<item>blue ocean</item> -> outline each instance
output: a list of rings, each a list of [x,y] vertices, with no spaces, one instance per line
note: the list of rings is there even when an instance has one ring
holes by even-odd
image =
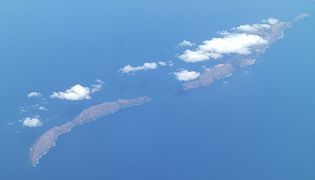
[[[134,0],[122,1],[82,0],[76,1],[68,0],[50,1],[28,0],[0,0],[0,101],[0,180],[7,180],[163,180],[315,180],[315,116],[314,112],[315,102],[315,53],[314,49],[315,15],[314,0],[256,0],[252,1],[246,0],[184,0]],[[291,21],[300,13],[310,13],[310,17],[304,19],[285,31],[284,38],[271,45],[264,53],[257,57],[255,65],[237,71],[230,77],[216,81],[212,85],[185,92],[181,91],[181,82],[177,81],[171,73],[182,67],[202,71],[201,64],[187,64],[176,57],[182,50],[176,45],[185,39],[199,44],[203,41],[217,36],[218,32],[226,30],[242,24],[258,23],[262,20],[271,17],[284,21]],[[59,138],[56,146],[40,160],[40,164],[35,168],[30,165],[29,149],[37,138],[47,130],[73,119],[83,110],[95,104],[125,98],[132,98],[138,96],[148,96],[153,99],[147,104],[122,110],[116,113],[93,122],[76,128]],[[87,86],[94,83],[97,78],[104,82],[102,90],[94,94],[91,99],[79,101],[69,101],[49,98],[50,93],[67,89],[76,84]],[[120,68],[128,64],[139,65],[149,61],[159,61],[172,62],[174,66],[159,68],[153,71],[142,71],[131,75],[119,73]],[[42,127],[30,128],[22,125],[22,120],[26,117],[39,116],[43,121]],[[41,92],[43,98],[28,98],[27,94],[33,91]],[[40,111],[33,107],[39,104],[45,106],[48,111]],[[202,65],[209,66],[213,62],[207,62]]]

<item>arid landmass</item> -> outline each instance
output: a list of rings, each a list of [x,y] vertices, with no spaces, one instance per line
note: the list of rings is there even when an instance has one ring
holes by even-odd
[[[211,68],[206,68],[199,78],[193,81],[184,83],[182,87],[182,89],[186,91],[192,89],[201,87],[205,86],[209,86],[211,84],[216,80],[224,78],[229,76],[233,73],[234,69],[232,65],[228,63],[226,64],[219,64]]]
[[[29,151],[32,165],[34,167],[38,164],[41,157],[45,155],[48,151],[56,145],[56,141],[60,135],[64,134],[68,132],[73,128],[84,124],[89,123],[97,119],[102,117],[107,116],[121,109],[139,105],[146,103],[151,99],[143,95],[143,97],[139,97],[131,99],[120,99],[116,101],[111,102],[107,102],[92,106],[84,110],[76,117],[72,120],[60,126],[53,127],[40,136],[35,142],[32,146]]]

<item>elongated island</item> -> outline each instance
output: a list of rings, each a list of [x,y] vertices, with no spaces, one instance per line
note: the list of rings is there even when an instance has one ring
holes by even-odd
[[[149,97],[144,96],[130,99],[120,99],[116,101],[110,102],[106,102],[96,105],[90,107],[84,110],[76,117],[72,120],[60,126],[53,127],[40,136],[31,147],[29,152],[32,165],[34,168],[38,164],[41,157],[45,155],[50,149],[54,147],[59,136],[68,132],[74,128],[74,127],[78,126],[92,122],[101,117],[107,116],[120,110],[121,109],[141,105],[150,101]]]

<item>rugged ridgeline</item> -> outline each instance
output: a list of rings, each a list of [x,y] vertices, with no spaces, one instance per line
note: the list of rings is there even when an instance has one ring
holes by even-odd
[[[50,129],[40,136],[35,142],[32,146],[29,151],[32,165],[34,168],[39,162],[40,158],[46,154],[50,149],[56,145],[55,143],[59,136],[68,132],[73,128],[84,124],[89,123],[101,117],[107,116],[121,109],[139,105],[146,103],[151,99],[145,96],[143,97],[139,97],[131,99],[120,99],[116,101],[111,102],[107,102],[100,104],[92,106],[84,110],[74,119],[60,126],[54,127]]]
[[[182,85],[182,89],[185,91],[205,86],[209,86],[211,84],[216,80],[218,80],[232,75],[233,71],[235,70],[233,66],[230,64],[219,64],[211,68],[206,68],[199,78],[193,81],[187,82]]]
[[[220,40],[225,39],[229,39],[232,36],[238,35],[241,36],[246,35],[254,37],[258,37],[264,41],[262,44],[253,46],[244,46],[245,49],[241,49],[249,52],[247,53],[238,53],[226,61],[221,64],[216,65],[210,68],[205,68],[198,79],[184,83],[182,86],[182,90],[186,91],[197,88],[208,86],[217,80],[219,80],[231,76],[233,72],[243,68],[254,64],[257,57],[265,52],[270,45],[274,43],[283,38],[285,30],[289,29],[293,24],[289,22],[282,22],[272,18],[260,24],[249,24],[236,27],[229,31],[222,33],[223,37],[221,38],[215,38]],[[201,51],[205,54],[212,54],[206,50],[207,45],[203,44],[204,45],[200,45],[194,53]],[[293,21],[296,22],[308,16],[308,14],[302,14]],[[222,49],[223,54],[226,47]],[[204,42],[208,43],[212,40]],[[239,44],[243,44],[240,41]],[[207,47],[210,49],[213,47]],[[233,47],[233,45],[230,46]],[[226,48],[229,49],[229,47]]]
[[[255,59],[250,58],[238,57],[237,58],[229,61],[223,64],[219,64],[214,66],[211,68],[205,68],[203,73],[202,73],[198,79],[188,82],[187,82],[182,85],[182,89],[185,91],[192,90],[190,89],[198,88],[211,85],[213,83],[217,80],[219,80],[231,76],[233,72],[237,70],[251,65],[255,63]]]

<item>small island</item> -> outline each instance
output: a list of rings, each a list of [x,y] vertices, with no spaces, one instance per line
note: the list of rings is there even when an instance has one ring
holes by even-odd
[[[76,117],[72,120],[60,126],[53,127],[40,136],[31,147],[29,152],[32,165],[34,168],[38,164],[40,159],[52,148],[56,145],[56,142],[59,136],[68,132],[72,130],[72,128],[95,121],[97,119],[107,116],[120,110],[121,109],[141,105],[150,101],[149,97],[144,96],[130,99],[120,99],[116,101],[110,102],[106,102],[96,105],[90,107],[84,110]]]

